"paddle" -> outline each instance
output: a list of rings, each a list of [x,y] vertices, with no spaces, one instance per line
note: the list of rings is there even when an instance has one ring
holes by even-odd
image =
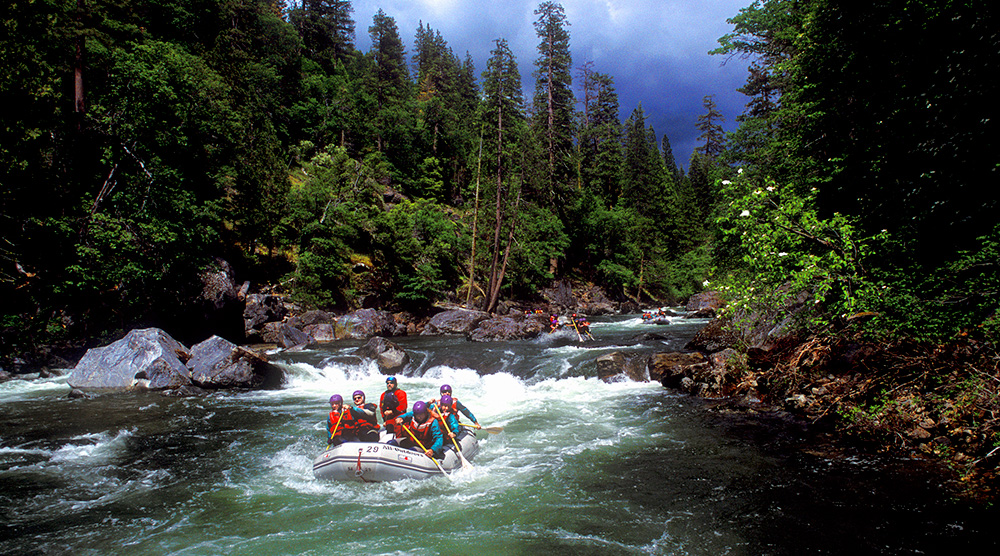
[[[443,412],[439,412],[437,415],[455,446],[456,452],[461,462],[463,470],[470,470],[474,467],[464,456],[457,442],[456,438],[450,436],[452,432],[449,427],[444,416]]]
[[[575,314],[571,319],[572,324],[578,335],[579,342],[583,342],[583,339],[575,320]]]
[[[423,445],[417,438],[413,433],[404,423],[400,423],[401,428],[403,428],[417,444],[423,451],[424,455],[426,456],[427,449]],[[443,474],[450,479],[450,477],[443,469],[440,464],[435,458],[428,456],[435,464],[442,473]]]
[[[329,442],[328,440],[327,451],[332,447],[332,441],[339,426],[339,424],[343,416],[343,406],[342,409],[338,416],[338,419],[335,426],[331,432]]]
[[[461,426],[474,429],[483,430],[491,434],[498,434],[504,430],[504,427],[483,427],[479,425],[469,425],[464,423],[460,423],[460,427]]]

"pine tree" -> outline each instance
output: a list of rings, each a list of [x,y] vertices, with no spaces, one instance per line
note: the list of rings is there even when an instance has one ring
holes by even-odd
[[[608,208],[614,206],[618,201],[621,191],[623,161],[622,138],[622,126],[618,119],[619,105],[612,76],[594,72],[585,72],[585,121],[579,137],[581,179],[585,187],[592,188]]]
[[[676,181],[679,181],[683,176],[681,171],[676,162],[668,136],[665,133],[662,137],[661,146],[661,150],[663,154],[664,164],[668,174]]]
[[[703,106],[705,107],[706,113],[698,117],[697,129],[703,133],[697,138],[705,142],[694,150],[704,154],[710,159],[715,159],[723,153],[725,149],[725,135],[721,124],[725,119],[719,110],[714,100],[714,95],[706,95],[703,99]]]
[[[408,111],[405,105],[411,98],[411,88],[405,56],[405,49],[399,35],[395,20],[379,9],[373,18],[373,24],[368,28],[372,45],[369,54],[372,63],[370,85],[376,111],[374,115],[376,148],[380,153],[394,150],[397,155],[404,150],[404,145],[390,144],[390,138],[400,139],[407,134]]]
[[[624,206],[635,209],[645,216],[654,218],[662,216],[662,205],[665,201],[666,193],[665,185],[666,175],[653,132],[645,126],[645,115],[641,103],[632,113],[625,124],[625,150],[623,191],[620,200]]]
[[[495,204],[491,262],[485,311],[492,312],[496,308],[512,242],[517,207],[520,202],[520,188],[517,188],[516,200],[511,204],[511,159],[524,123],[523,107],[524,103],[520,77],[515,56],[504,39],[497,39],[483,76],[483,119],[484,135],[493,154],[493,172],[495,176]],[[501,241],[501,232],[506,225],[509,229],[507,244]],[[502,249],[504,253],[502,261],[500,255]]]
[[[538,18],[533,25],[540,40],[538,47],[539,56],[535,63],[536,88],[533,101],[534,115],[534,125],[544,143],[547,157],[545,177],[545,190],[540,201],[550,202],[555,201],[561,209],[571,202],[575,186],[573,155],[573,120],[575,100],[571,87],[572,83],[571,68],[572,64],[566,18],[562,5],[549,1],[541,3],[534,13]]]
[[[354,8],[348,0],[303,0],[301,7],[290,10],[289,19],[298,32],[303,41],[307,57],[319,63],[325,68],[330,70],[334,61],[344,61],[354,50],[355,23],[351,17]]]
[[[421,22],[416,34],[412,59],[417,80],[417,95],[418,125],[424,137],[425,146],[429,144],[430,156],[425,158],[421,164],[429,163],[431,158],[446,162],[446,188],[451,197],[456,197],[458,186],[453,184],[458,179],[473,143],[470,122],[474,115],[478,95],[471,58],[467,58],[465,66],[454,54],[440,34]]]

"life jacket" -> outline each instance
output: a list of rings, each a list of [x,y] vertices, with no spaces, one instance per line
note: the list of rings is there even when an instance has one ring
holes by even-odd
[[[388,391],[383,392],[380,398],[380,412],[386,420],[394,418],[406,412],[407,404],[407,399],[406,394],[402,389],[397,388],[392,391],[397,401],[397,404],[395,408],[385,406],[385,397]],[[392,415],[386,418],[384,414],[384,410],[392,410]]]
[[[435,421],[434,415],[429,415],[427,419],[422,423],[418,422],[415,417],[406,424],[407,427],[420,442],[424,444],[425,447],[429,447],[429,445],[433,440],[431,429]]]
[[[331,434],[338,435],[354,432],[357,427],[357,423],[349,409],[342,407],[343,416],[341,418],[341,412],[331,410],[329,414],[329,431]]]
[[[362,407],[366,409],[373,410],[376,414],[355,418],[354,421],[357,430],[362,431],[379,429],[377,419],[377,408],[374,404],[366,403]]]

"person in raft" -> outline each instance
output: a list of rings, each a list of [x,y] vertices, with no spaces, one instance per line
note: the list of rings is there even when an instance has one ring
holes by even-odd
[[[402,437],[397,437],[396,441],[399,447],[422,452],[429,457],[442,458],[444,436],[438,421],[428,410],[426,402],[419,401],[414,404],[412,412],[408,412],[394,419],[394,423],[405,429]]]
[[[397,379],[393,376],[386,378],[387,390],[381,394],[379,405],[380,412],[387,427],[388,432],[392,433],[397,439],[405,437],[405,435],[398,425],[391,424],[392,420],[406,412],[407,406],[407,400],[405,391],[399,389]]]
[[[331,408],[327,422],[327,431],[328,445],[335,446],[345,442],[356,441],[356,424],[351,411],[343,409],[343,400],[341,395],[336,394],[330,397],[329,401]]]
[[[355,428],[357,439],[362,442],[378,442],[379,438],[379,427],[377,419],[378,411],[378,407],[373,403],[366,403],[364,391],[358,390],[353,393],[352,397],[354,405],[350,408],[353,419],[356,424]]]
[[[429,410],[436,413],[435,417],[442,423],[442,432],[445,436],[445,449],[454,448],[454,443],[450,440],[457,438],[460,431],[458,418],[454,406],[454,400],[449,394],[443,394],[437,404],[432,403],[428,404]]]
[[[471,411],[456,398],[452,394],[452,386],[445,384],[440,387],[441,398],[442,404],[446,394],[452,402],[448,404],[452,409],[452,413],[456,415],[460,412],[473,422],[476,428],[481,428],[477,420]],[[439,400],[431,400],[432,405],[436,404]],[[459,431],[453,431],[457,433]]]

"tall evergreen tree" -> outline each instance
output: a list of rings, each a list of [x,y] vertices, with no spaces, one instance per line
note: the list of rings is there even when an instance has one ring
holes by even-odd
[[[706,113],[699,116],[696,128],[702,133],[697,139],[705,142],[695,150],[714,160],[724,152],[725,146],[725,136],[722,124],[724,118],[714,100],[714,95],[706,95],[703,99],[703,103]]]
[[[555,201],[560,208],[571,203],[575,184],[573,115],[575,102],[572,90],[572,61],[569,46],[568,23],[562,6],[555,2],[547,1],[541,3],[534,13],[537,17],[534,26],[540,41],[538,47],[539,56],[535,63],[536,84],[533,102],[534,116],[534,125],[544,143],[546,155],[545,190],[540,201],[547,202]]]
[[[497,304],[511,246],[512,238],[503,243],[501,234],[505,226],[513,232],[517,207],[520,200],[520,187],[514,187],[511,173],[519,137],[523,133],[524,117],[523,108],[524,104],[520,77],[515,56],[504,39],[497,39],[483,75],[483,123],[487,152],[492,151],[492,172],[495,176],[495,195],[492,252],[485,310],[492,312]],[[510,200],[516,194],[516,200]],[[501,260],[501,251],[505,252]]]
[[[371,64],[369,84],[374,103],[374,131],[375,149],[386,156],[398,171],[413,165],[409,141],[413,128],[412,111],[409,105],[413,98],[405,50],[395,20],[379,9],[373,18],[373,24],[368,28],[372,46],[368,55]]]
[[[608,208],[616,204],[621,193],[623,160],[622,139],[622,127],[619,118],[619,103],[612,76],[591,72],[586,79],[590,92],[584,96],[590,100],[585,104],[586,120],[579,137],[581,178],[585,186],[594,190]]]
[[[679,181],[683,177],[681,169],[677,165],[668,136],[664,134],[661,141],[661,150],[663,155],[664,163],[667,172],[675,181]]]
[[[625,149],[623,190],[620,200],[626,207],[632,208],[645,216],[655,218],[663,215],[662,205],[666,200],[667,192],[665,188],[666,174],[653,131],[645,126],[645,114],[640,103],[625,123]]]
[[[350,0],[303,0],[302,5],[289,11],[289,20],[297,30],[304,44],[306,56],[319,63],[327,70],[332,69],[334,61],[344,61],[354,50],[355,23],[351,16],[353,9]]]

